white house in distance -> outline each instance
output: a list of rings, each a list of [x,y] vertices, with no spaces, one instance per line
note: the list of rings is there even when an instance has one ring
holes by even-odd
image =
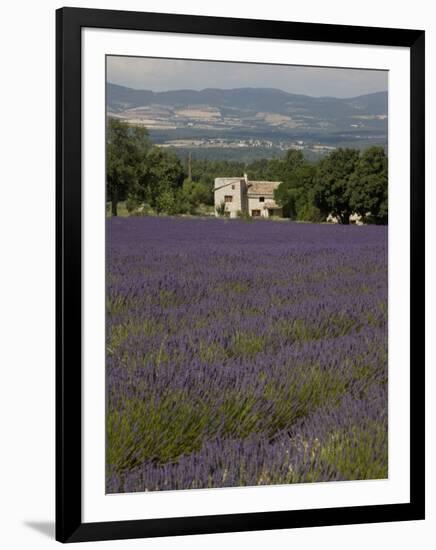
[[[282,216],[282,208],[274,201],[274,191],[279,186],[281,182],[267,181],[249,181],[245,173],[243,178],[236,177],[230,178],[215,178],[214,191],[214,199],[216,216],[220,215],[219,209],[223,206],[224,210],[223,215],[232,218],[236,218],[239,212],[254,217],[259,217]]]

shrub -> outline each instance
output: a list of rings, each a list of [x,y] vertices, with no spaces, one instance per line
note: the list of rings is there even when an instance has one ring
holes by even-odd
[[[301,221],[314,222],[320,223],[319,222],[325,221],[325,217],[321,213],[320,209],[313,205],[307,204],[298,212],[297,220]]]
[[[253,218],[251,217],[247,211],[238,210],[237,214],[238,218],[243,219],[241,220],[249,222],[253,221]]]
[[[219,205],[214,208],[219,216],[224,216],[225,212],[225,203],[223,200]]]
[[[126,208],[129,213],[130,214],[131,214],[136,210],[140,208],[142,204],[140,200],[139,200],[135,197],[129,196],[125,203]]]

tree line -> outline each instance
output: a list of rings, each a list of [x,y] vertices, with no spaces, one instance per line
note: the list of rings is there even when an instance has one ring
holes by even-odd
[[[184,164],[174,152],[152,144],[146,128],[132,125],[118,119],[109,118],[107,132],[107,199],[111,204],[112,216],[118,215],[118,203],[125,200],[128,211],[135,212],[140,208],[158,213],[173,214],[196,213],[202,205],[214,206],[213,186],[215,178],[237,176],[247,173],[249,179],[277,181],[282,182],[275,192],[275,200],[282,207],[285,216],[296,220],[317,222],[324,221],[330,213],[341,223],[349,223],[349,216],[356,212],[368,223],[386,224],[388,220],[388,160],[383,147],[371,147],[362,152],[349,148],[335,150],[317,162],[308,162],[300,150],[290,149],[281,159],[260,159],[248,164],[236,161],[192,159]]]

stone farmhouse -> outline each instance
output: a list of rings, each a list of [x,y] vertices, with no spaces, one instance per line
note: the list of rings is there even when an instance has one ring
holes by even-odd
[[[237,177],[215,178],[214,191],[214,199],[216,216],[221,215],[220,209],[223,209],[222,215],[232,218],[236,218],[240,213],[254,217],[266,217],[277,216],[282,217],[283,214],[282,209],[274,200],[274,191],[279,186],[281,182],[267,181],[249,181],[245,173],[243,178]]]

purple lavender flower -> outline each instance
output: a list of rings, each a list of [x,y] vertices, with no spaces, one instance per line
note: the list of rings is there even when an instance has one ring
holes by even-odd
[[[267,222],[247,223],[236,221],[144,217],[107,219],[107,356],[107,492],[127,492],[356,479],[387,478],[387,227],[377,226],[344,226]]]

